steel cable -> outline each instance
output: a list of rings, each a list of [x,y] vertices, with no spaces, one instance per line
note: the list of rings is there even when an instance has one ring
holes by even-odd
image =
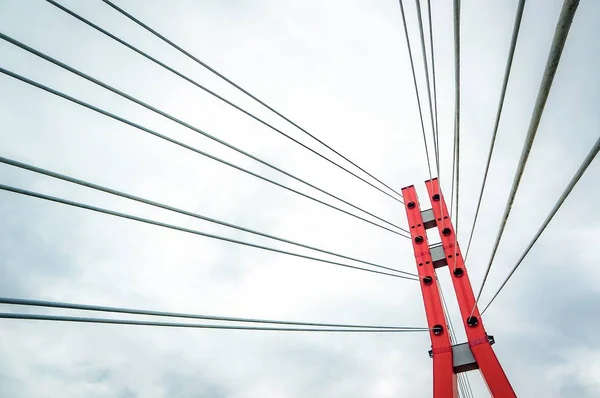
[[[309,332],[335,332],[358,333],[380,333],[421,332],[428,331],[428,328],[422,329],[345,329],[323,328],[287,328],[265,327],[241,326],[186,323],[162,322],[143,321],[120,319],[101,318],[79,317],[33,314],[7,313],[0,313],[0,319],[29,320],[37,320],[82,323],[107,324],[141,326],[152,326],[182,328],[216,329],[225,330],[242,330],[265,331]]]
[[[422,112],[420,99],[416,77],[412,53],[405,15],[403,4],[402,0],[399,0],[399,2],[403,24],[407,46],[409,57],[412,73],[413,81],[415,89],[416,97],[422,131],[425,150],[426,158],[430,180],[432,179],[431,167],[428,148],[427,143],[423,117]]]
[[[345,204],[403,231],[410,233],[401,227],[359,207],[310,183],[253,155],[234,146],[207,133],[202,130],[183,121],[144,102],[121,91],[82,72],[21,42],[0,32],[0,38],[56,65],[112,92],[137,104],[147,109],[171,120],[206,137],[223,145],[270,168],[323,193]]]
[[[102,0],[108,5],[129,19],[157,37],[189,58],[191,59],[248,96],[304,133],[366,174],[402,198],[402,194],[398,192],[355,163],[309,132],[261,100],[251,93],[199,59],[161,34],[110,1]],[[350,172],[358,178],[364,181],[363,179]]]
[[[381,265],[321,249],[289,240],[236,225],[188,211],[140,197],[106,187],[45,169],[18,161],[0,156],[0,162],[9,165],[34,172],[89,188],[145,204],[199,219],[239,230],[286,243],[331,255],[362,263],[368,265],[417,277],[417,275]]]
[[[258,174],[209,154],[205,152],[181,142],[161,134],[155,131],[104,110],[37,82],[18,74],[0,67],[0,72],[14,78],[67,100],[114,119],[159,138],[214,160],[260,179],[312,200],[378,227],[409,239],[411,238],[399,232],[347,211],[323,201],[281,184]]]
[[[52,0],[46,0],[46,1],[98,31],[165,69],[201,89],[214,97],[238,110],[267,127],[291,140],[301,146],[356,177],[398,202],[403,203],[401,200],[390,194],[335,162],[292,137],[256,116],[204,86],[199,83],[134,46],[69,9]],[[237,151],[234,147],[220,140],[218,142],[231,148]],[[197,131],[212,139],[216,138],[210,137],[203,132]],[[259,160],[251,156],[255,160]],[[278,169],[279,172],[284,172]],[[247,156],[250,155],[243,153]]]
[[[459,181],[460,169],[460,14],[461,4],[460,0],[454,0],[453,4],[454,38],[455,79],[455,104],[454,127],[454,143],[453,166],[453,185],[451,199],[451,212],[456,205],[454,214],[455,236],[457,236],[459,227],[458,222]]]
[[[433,92],[434,114],[435,120],[435,132],[436,154],[436,158],[438,179],[440,178],[439,161],[439,142],[438,119],[438,113],[436,81],[435,65],[434,46],[433,38],[432,15],[431,4],[430,0],[427,0],[428,17],[429,25],[430,42],[431,56],[432,74]]]
[[[513,182],[492,251],[477,298],[473,311],[474,311],[480,298],[486,282],[501,239],[512,208],[513,203],[530,153],[533,146],[534,141],[556,72],[567,37],[576,11],[580,0],[565,0],[563,4],[552,42],[544,72],[532,114],[530,122]]]
[[[598,138],[592,148],[576,172],[544,221],[523,253],[500,287],[486,306],[482,312],[482,314],[486,311],[499,294],[533,247],[537,241],[558,211],[587,169],[598,154],[600,150],[600,138]]]
[[[329,323],[303,322],[262,319],[233,317],[170,312],[127,308],[80,304],[62,302],[38,300],[0,297],[0,304],[11,305],[43,307],[87,311],[104,312],[122,314],[163,317],[189,319],[197,319],[215,321],[237,322],[242,323],[256,323],[282,325],[327,327],[348,328],[383,329],[427,330],[427,328],[421,327],[387,326],[360,325]]]
[[[432,99],[428,66],[427,56],[422,19],[421,10],[420,0],[415,0],[416,7],[417,11],[417,17],[420,35],[421,48],[423,57],[423,61],[426,84],[428,99],[430,117],[431,125],[434,147],[434,153],[437,173],[439,179],[439,153],[437,145],[436,136],[437,133],[434,118],[433,104]],[[432,50],[433,53],[433,47]]]
[[[113,216],[140,222],[165,228],[197,235],[237,244],[269,251],[293,256],[345,267],[389,276],[418,281],[418,278],[378,271],[337,262],[300,254],[265,246],[242,241],[187,228],[161,222],[132,215],[85,204],[35,192],[15,187],[0,184],[0,190],[6,191],[49,201]]]
[[[504,102],[511,70],[519,32],[525,4],[525,0],[519,0],[517,10],[513,27],[513,31],[504,75],[498,107],[487,159],[483,178],[480,191],[473,222],[464,258],[466,262],[468,256],[481,205],[482,200],[490,166],[495,143]]]

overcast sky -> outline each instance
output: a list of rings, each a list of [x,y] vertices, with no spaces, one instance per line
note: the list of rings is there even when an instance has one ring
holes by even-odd
[[[28,298],[234,316],[345,323],[426,326],[418,283],[239,246],[0,191],[0,296]],[[120,0],[116,3],[246,88],[395,189],[414,184],[426,205],[424,180],[428,179],[418,113],[398,3],[393,0],[300,0],[162,1]],[[4,320],[0,322],[0,396],[6,397],[283,397],[431,397],[432,374],[428,334],[328,334],[185,330]],[[0,74],[0,155],[275,235],[415,273],[415,264],[410,241],[247,175]],[[600,274],[597,251],[600,162],[593,164],[524,263],[484,318],[486,330],[496,338],[495,350],[519,397],[600,397],[600,344],[595,336],[600,325]],[[406,226],[403,206],[244,115],[41,0],[0,0],[0,31],[147,102],[382,217]],[[516,202],[481,302],[486,304],[521,254],[600,132],[600,90],[599,1],[582,1],[572,27]],[[499,96],[517,1],[462,1],[461,42],[461,149],[459,235],[464,251],[475,208]],[[473,285],[479,288],[514,174],[562,1],[527,1],[489,180],[468,264]],[[336,205],[336,201],[3,41],[0,45],[0,66],[23,75]],[[261,117],[320,152],[335,155],[98,0],[60,0],[66,6]],[[1,165],[0,182],[205,231],[303,253],[314,253]],[[442,183],[449,198],[454,104],[452,2],[433,0],[432,4],[439,107]],[[422,96],[425,88],[414,1],[405,5]],[[465,339],[446,268],[438,271],[460,341]],[[469,373],[475,396],[488,396],[479,373]],[[5,311],[30,311],[22,308],[1,308]]]

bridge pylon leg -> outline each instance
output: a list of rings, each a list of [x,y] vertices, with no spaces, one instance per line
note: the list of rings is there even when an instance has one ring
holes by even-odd
[[[434,362],[434,398],[457,396],[456,383],[456,374],[467,371],[479,369],[492,397],[499,398],[512,398],[516,395],[492,347],[494,339],[486,333],[476,302],[475,297],[464,261],[437,177],[425,182],[432,209],[421,210],[413,185],[402,189],[423,296],[432,344],[431,354]],[[448,267],[467,337],[467,343],[451,345],[447,331],[444,309],[441,303],[435,270],[444,266]],[[426,229],[437,228],[441,239],[441,244],[429,246]],[[440,324],[443,329],[442,333],[437,335],[434,328]],[[448,367],[446,361],[449,357],[451,377],[447,375]]]
[[[421,288],[432,347],[431,353],[433,360],[433,398],[458,398],[456,374],[453,369],[453,361],[452,348],[439,289],[424,223],[422,219],[421,211],[414,186],[409,186],[402,190],[411,233],[411,237]]]

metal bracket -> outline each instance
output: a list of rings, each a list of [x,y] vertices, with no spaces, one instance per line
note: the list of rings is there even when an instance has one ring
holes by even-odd
[[[430,246],[430,251],[432,259],[432,263],[435,269],[448,265],[446,264],[448,264],[444,250],[441,243],[439,243]]]
[[[453,367],[456,374],[477,369],[479,368],[478,364],[474,357],[470,347],[468,343],[460,343],[452,346],[453,358]]]
[[[429,229],[436,227],[437,225],[433,209],[429,209],[421,211],[421,214],[423,222],[423,226],[424,226],[426,230]]]

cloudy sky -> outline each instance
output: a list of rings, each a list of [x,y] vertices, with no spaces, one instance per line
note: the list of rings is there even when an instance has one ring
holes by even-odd
[[[0,191],[0,296],[53,300],[233,316],[344,323],[422,326],[426,325],[418,283],[234,245]],[[428,176],[418,114],[398,3],[393,0],[305,1],[245,0],[159,1],[121,0],[116,3],[255,94],[397,190],[413,183],[423,199]],[[4,320],[0,322],[0,395],[8,397],[418,397],[430,397],[432,376],[428,334],[328,334],[185,330]],[[0,74],[0,155],[275,235],[412,272],[415,267],[410,241],[163,141]],[[600,275],[597,252],[600,163],[593,164],[512,280],[484,317],[487,330],[496,337],[495,350],[519,396],[600,397],[600,344],[594,335],[600,326]],[[0,0],[0,31],[147,102],[386,219],[406,226],[404,210],[400,204],[42,0]],[[582,1],[569,36],[516,202],[481,302],[486,303],[508,273],[600,133],[599,27],[600,1]],[[459,238],[466,245],[493,125],[517,1],[462,1],[462,91]],[[488,186],[468,263],[473,285],[480,285],[517,163],[562,1],[528,0],[526,7]],[[33,79],[337,206],[334,200],[3,41],[0,45],[0,66]],[[60,0],[63,4],[327,155],[332,153],[99,1]],[[299,249],[2,165],[0,182],[212,233],[308,254]],[[454,84],[451,1],[432,1],[439,107],[442,183],[449,197]],[[425,89],[414,1],[405,5],[421,91]],[[445,268],[439,272],[455,326],[461,324]],[[488,394],[479,373],[469,374],[476,397]]]

